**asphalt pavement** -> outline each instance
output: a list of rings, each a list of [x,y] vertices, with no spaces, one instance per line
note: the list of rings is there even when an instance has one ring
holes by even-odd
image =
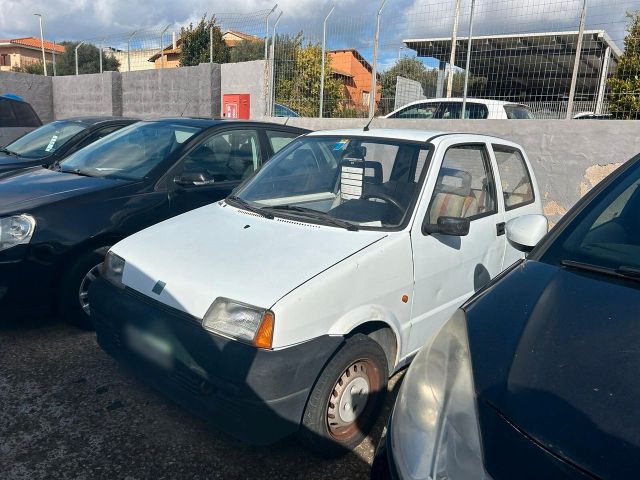
[[[252,447],[237,441],[208,425],[144,385],[134,376],[108,356],[98,346],[93,332],[81,331],[55,318],[4,319],[0,318],[0,473],[2,480],[25,479],[246,479],[367,479],[375,447],[393,402],[402,373],[392,378],[384,412],[369,437],[353,452],[337,459],[327,460],[315,456],[301,446],[294,436],[267,447]]]

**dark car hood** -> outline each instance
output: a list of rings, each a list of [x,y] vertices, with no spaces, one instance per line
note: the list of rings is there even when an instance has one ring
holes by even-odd
[[[28,158],[20,156],[14,155],[9,155],[5,153],[0,152],[0,173],[16,170],[17,169],[26,168],[31,166],[38,165],[38,161],[43,159]]]
[[[640,284],[554,266],[528,260],[511,271],[503,281],[498,282],[476,301],[467,306],[469,339],[478,401],[488,403],[517,428],[555,455],[599,477],[612,478],[632,478],[640,468]]]
[[[116,187],[130,182],[122,180],[89,177],[54,171],[42,168],[33,168],[25,171],[0,175],[0,214],[12,213],[18,210],[25,211],[43,204],[81,195],[92,192]]]

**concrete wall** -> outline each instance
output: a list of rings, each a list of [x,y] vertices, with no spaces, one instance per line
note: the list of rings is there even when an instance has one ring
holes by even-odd
[[[588,120],[571,121],[561,120],[422,120],[374,119],[371,128],[404,128],[454,132],[471,132],[497,136],[522,144],[531,162],[540,187],[545,213],[553,224],[582,196],[613,170],[640,151],[640,121]],[[363,127],[367,119],[326,119],[290,118],[288,124],[316,130],[325,129]],[[280,122],[285,120],[275,118],[270,120]]]
[[[183,116],[210,117],[219,115],[220,109],[220,64],[202,64],[198,66],[172,69],[151,70],[121,73],[122,83],[122,115],[127,116],[138,117]]]
[[[0,94],[9,93],[14,93],[24,98],[24,100],[30,103],[41,119],[43,123],[51,122],[54,118],[52,86],[52,77],[45,77],[41,75],[36,75],[13,72],[0,72]]]
[[[55,118],[60,119],[80,116],[95,115],[118,116],[122,115],[122,81],[119,72],[106,72],[102,74],[91,74],[76,76],[67,76],[53,77],[53,101]]]
[[[221,95],[228,94],[239,94],[248,93],[251,95],[250,106],[250,115],[252,119],[257,119],[263,117],[266,111],[266,84],[265,80],[266,70],[266,62],[262,60],[248,62],[221,64]]]

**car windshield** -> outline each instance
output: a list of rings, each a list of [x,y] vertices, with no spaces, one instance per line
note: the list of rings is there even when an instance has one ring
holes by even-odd
[[[330,225],[357,228],[398,228],[410,214],[414,200],[419,191],[422,172],[426,170],[430,150],[429,146],[395,140],[357,137],[334,137],[306,136],[296,140],[276,155],[252,178],[237,191],[235,200],[269,215],[291,215]]]
[[[51,155],[74,136],[87,128],[87,125],[79,122],[71,121],[55,121],[30,132],[6,146],[5,149],[13,153],[29,158],[42,158]]]
[[[532,112],[526,107],[522,105],[503,105],[508,119],[534,119]]]
[[[640,269],[640,186],[640,161],[590,202],[565,229],[542,256],[540,261],[556,264],[593,266],[616,271],[622,268]]]
[[[199,128],[166,122],[139,122],[124,128],[97,141],[72,155],[60,163],[60,170],[89,176],[104,177],[138,180],[143,178],[193,135],[200,131]]]

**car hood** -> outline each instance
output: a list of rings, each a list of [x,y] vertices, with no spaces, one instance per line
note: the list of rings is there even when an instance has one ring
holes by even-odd
[[[38,165],[37,161],[43,159],[37,159],[22,157],[23,156],[10,155],[0,152],[0,173],[6,172]]]
[[[142,231],[115,245],[112,250],[127,261],[123,275],[123,283],[134,290],[201,319],[217,297],[225,297],[268,309],[281,298],[301,284],[349,256],[386,236],[384,232],[356,231],[317,225],[280,218],[268,219],[220,202],[179,216]],[[159,295],[152,291],[159,281],[166,285]]]
[[[640,329],[638,325],[640,306],[640,284],[527,260],[515,268],[501,281],[490,287],[485,294],[467,307],[469,340],[478,401],[488,403],[524,434],[558,457],[601,478],[633,478],[640,467],[640,408],[640,383],[637,376],[640,371]]]
[[[0,175],[0,215],[17,211],[26,211],[44,204],[84,194],[89,192],[102,190],[126,183],[126,181],[82,176],[74,174],[59,172],[37,167],[26,170]]]

